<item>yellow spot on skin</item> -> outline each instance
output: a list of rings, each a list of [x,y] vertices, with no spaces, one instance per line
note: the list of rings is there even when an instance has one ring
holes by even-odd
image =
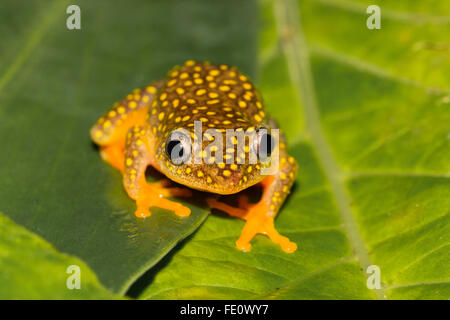
[[[212,70],[208,73],[212,76],[216,76],[220,74],[220,71],[216,69]]]
[[[100,131],[96,131],[95,136],[99,138],[100,137],[104,134]]]
[[[179,99],[174,99],[172,102],[174,108],[177,108],[179,104]]]
[[[207,183],[212,183],[212,180],[210,176],[208,176],[207,179]]]
[[[236,170],[237,169],[237,165],[235,164],[231,164],[230,167],[232,170]]]
[[[258,114],[255,114],[254,117],[255,120],[259,122],[263,120],[262,119]]]
[[[193,84],[192,81],[188,80],[184,82],[184,86],[191,86]]]
[[[202,84],[203,83],[203,79],[199,78],[195,78],[194,81],[195,84]]]
[[[203,177],[204,175],[204,173],[203,172],[199,170],[198,172],[197,170],[197,176],[199,177]]]
[[[130,101],[132,102],[129,102],[128,106],[132,109],[136,108],[137,107],[137,103],[134,101]]]
[[[174,85],[177,81],[176,79],[171,79],[173,80],[168,81],[167,85],[169,86],[167,87],[170,87]]]
[[[217,112],[209,111],[205,114],[212,116],[210,115],[215,115],[216,113]]]
[[[167,100],[162,103],[162,107],[166,107],[167,106],[169,102]]]
[[[208,119],[203,117],[202,118],[201,116],[200,121],[204,122],[208,122]]]
[[[231,124],[231,121],[227,120],[225,120],[221,122],[226,125]]]
[[[238,102],[239,107],[244,108],[248,105],[247,104],[245,101],[241,100]]]
[[[139,139],[139,140],[136,141],[136,144],[139,146],[143,144],[143,141]]]
[[[237,95],[236,97],[236,94],[232,93],[230,93],[229,92],[228,97],[232,99],[236,99]]]
[[[296,161],[294,159],[291,155],[288,159],[288,161],[292,164]]]
[[[276,207],[272,204],[271,206],[270,204],[270,210],[274,210],[275,208]]]
[[[214,88],[218,86],[217,85],[215,82],[210,82],[209,85],[210,88]]]
[[[126,160],[126,164],[127,166],[131,166],[133,164],[133,160],[131,158],[127,158]]]
[[[219,162],[218,167],[221,169],[225,168],[225,163],[220,163]]]
[[[213,100],[209,100],[208,99],[207,104],[209,104],[209,105],[218,103],[221,101],[218,99],[214,99]]]
[[[180,73],[178,71],[174,71],[170,74],[171,77],[175,77]]]
[[[111,110],[108,114],[108,116],[112,118],[116,116],[118,114],[113,110]]]
[[[187,103],[191,104],[195,104],[196,102],[196,100],[194,99],[187,99]]]
[[[158,118],[161,122],[164,118],[165,114],[166,113],[163,112],[159,113]]]
[[[227,170],[225,170],[224,169],[223,174],[225,177],[229,177],[231,175],[231,171]]]
[[[104,122],[103,125],[104,128],[109,128],[111,125],[111,121],[108,120]]]
[[[257,101],[256,104],[259,109],[263,108],[262,107],[262,106],[261,102]]]
[[[176,123],[179,123],[181,121],[181,117],[178,116],[175,120]]]
[[[181,110],[185,110],[189,107],[185,105],[181,107]]]
[[[244,89],[249,90],[252,88],[251,84],[247,83],[244,83],[243,85]]]
[[[187,60],[185,63],[186,66],[193,66],[195,63],[195,61],[191,60]]]
[[[172,113],[169,114],[168,119],[171,119],[174,115],[173,111]]]
[[[250,166],[247,168],[247,172],[250,173],[252,172],[252,166]]]
[[[280,178],[283,180],[287,178],[285,173],[283,171],[280,175]]]
[[[184,121],[188,121],[190,118],[190,116],[188,115],[185,116],[181,119]]]
[[[228,80],[224,80],[223,83],[226,84],[236,85],[238,83],[234,80],[226,79]]]
[[[180,170],[179,168],[176,172],[178,172],[176,173],[180,175],[182,172],[181,168]]]
[[[166,94],[165,92],[160,95],[160,100],[163,101],[167,98],[167,92]]]
[[[148,86],[146,89],[147,92],[153,94],[157,92],[155,91],[157,91],[155,87],[152,86]]]
[[[183,88],[179,87],[176,89],[176,91],[179,95],[183,95],[185,92],[185,90]]]
[[[222,85],[224,86],[219,86],[219,90],[224,91],[229,91],[230,89],[230,87],[226,85]]]
[[[132,153],[133,156],[136,157],[137,157],[139,153],[138,152],[137,150],[134,150]]]
[[[145,103],[149,102],[149,96],[145,95],[142,99],[143,102]]]
[[[246,76],[242,75],[240,75],[239,78],[241,81],[247,81],[248,78]]]
[[[211,98],[213,98],[213,99],[218,97],[219,95],[215,92],[211,92],[207,95]]]
[[[181,74],[180,75],[180,79],[186,79],[188,77],[188,73],[184,72]]]
[[[188,174],[190,174],[192,170],[190,169],[192,168],[187,167],[189,168],[186,168],[185,172]]]

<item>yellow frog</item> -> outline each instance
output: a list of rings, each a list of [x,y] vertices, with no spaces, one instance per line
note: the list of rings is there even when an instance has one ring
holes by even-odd
[[[137,208],[135,215],[142,218],[150,216],[149,207],[154,206],[173,211],[176,215],[184,217],[190,215],[190,209],[177,202],[169,200],[169,196],[191,196],[188,188],[167,188],[167,179],[154,183],[148,183],[145,176],[146,168],[151,165],[171,180],[194,189],[223,195],[233,194],[259,183],[264,187],[262,197],[258,203],[250,204],[244,196],[239,197],[239,207],[235,208],[211,198],[206,199],[210,206],[247,221],[236,244],[240,250],[248,251],[252,248],[250,242],[256,234],[265,234],[286,252],[295,252],[297,245],[278,233],[274,226],[274,219],[291,188],[297,172],[297,164],[294,158],[288,155],[282,135],[277,142],[270,133],[276,126],[265,113],[261,97],[248,78],[233,67],[189,60],[184,65],[173,68],[164,80],[156,81],[141,89],[136,89],[98,120],[91,130],[92,140],[99,145],[102,158],[122,172],[124,186],[129,196],[136,201]],[[231,131],[253,132],[253,138],[239,151],[236,137],[227,135]],[[276,152],[278,167],[267,176],[261,172],[267,168]],[[252,155],[264,146],[266,159],[257,156],[255,161],[250,161]],[[223,135],[226,143],[210,146]],[[201,131],[196,131],[196,124],[201,124]],[[213,130],[221,136],[208,134]]]

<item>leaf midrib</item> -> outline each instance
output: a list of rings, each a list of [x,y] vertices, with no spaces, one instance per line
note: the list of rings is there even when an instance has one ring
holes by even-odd
[[[344,228],[350,244],[362,270],[366,270],[368,266],[372,265],[370,257],[360,234],[349,204],[351,201],[345,190],[345,187],[342,180],[344,174],[338,164],[328,144],[321,126],[319,112],[317,106],[308,52],[301,26],[298,22],[300,18],[298,14],[299,10],[294,2],[285,0],[280,0],[275,2],[275,14],[278,32],[283,43],[283,49],[287,58],[290,76],[297,91],[303,102],[303,106],[306,125],[305,127],[309,134],[310,141],[315,148],[319,161],[330,184],[331,188],[331,192],[336,202],[340,216],[344,224]],[[382,289],[374,289],[377,299],[386,299],[386,295]],[[282,36],[288,34],[286,30],[290,31],[291,36],[287,37]]]

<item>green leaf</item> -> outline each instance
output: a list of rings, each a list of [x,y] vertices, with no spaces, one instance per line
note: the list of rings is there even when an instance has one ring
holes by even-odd
[[[275,2],[261,1],[265,26],[261,33],[259,60],[260,87],[269,109],[286,131],[291,143],[291,151],[300,166],[296,187],[276,220],[277,228],[300,245],[295,254],[286,254],[263,236],[257,236],[251,253],[241,253],[234,248],[234,243],[244,225],[242,221],[212,215],[194,235],[147,275],[148,286],[139,297],[152,299],[229,298],[308,299],[448,299],[450,295],[450,210],[450,104],[448,49],[445,44],[449,24],[450,6],[441,1],[432,4],[423,2],[397,1],[388,5],[380,1],[382,12],[382,30],[367,30],[365,8],[374,2],[359,1],[301,0],[297,6],[294,1],[281,0]],[[366,285],[367,269],[371,264],[380,267],[381,290],[370,290]]]
[[[0,214],[0,267],[1,271],[0,276],[1,289],[0,294],[0,299],[111,299],[115,297],[101,286],[96,276],[84,262],[68,255],[59,253],[46,241],[13,222],[2,214]],[[70,276],[74,274],[73,271],[66,272],[71,265],[79,267],[80,285],[79,289],[68,289],[66,282]],[[48,279],[44,282],[40,280]]]
[[[208,210],[196,202],[185,203],[193,210],[189,218],[178,218],[171,212],[155,209],[151,217],[144,220],[133,217],[135,206],[123,190],[121,175],[103,162],[89,137],[89,128],[115,102],[133,90],[163,76],[172,67],[189,59],[210,60],[237,65],[248,74],[253,72],[252,60],[256,49],[255,26],[245,20],[256,21],[257,11],[254,1],[239,5],[239,1],[226,2],[170,1],[121,1],[113,5],[108,1],[78,1],[81,11],[81,30],[69,31],[66,27],[66,9],[71,1],[23,1],[18,11],[17,1],[2,1],[0,8],[2,23],[0,31],[0,142],[2,153],[0,160],[0,210],[17,222],[46,239],[59,251],[74,255],[84,260],[107,288],[123,295],[136,278],[156,263],[180,241],[195,230],[207,216]],[[34,281],[45,281],[40,277]]]

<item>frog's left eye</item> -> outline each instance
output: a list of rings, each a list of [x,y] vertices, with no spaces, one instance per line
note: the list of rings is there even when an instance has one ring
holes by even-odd
[[[270,157],[274,150],[275,146],[275,141],[273,137],[268,131],[266,128],[262,127],[257,130],[257,140],[256,138],[258,156],[261,161],[265,161],[266,160]]]
[[[168,137],[166,141],[166,153],[169,158],[173,164],[178,165],[185,163],[190,159],[191,150],[191,146],[190,139],[183,133],[175,131],[171,133]]]

